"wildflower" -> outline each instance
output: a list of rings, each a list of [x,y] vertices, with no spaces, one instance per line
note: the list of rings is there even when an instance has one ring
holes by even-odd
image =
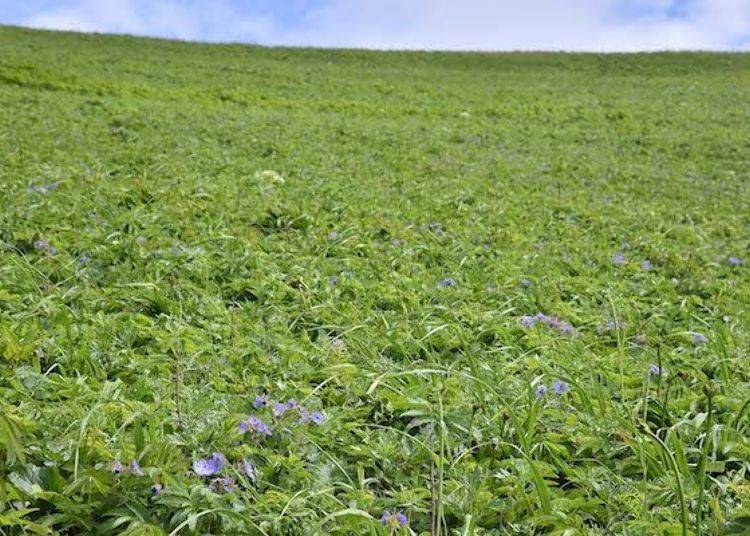
[[[648,260],[644,260],[641,264],[641,268],[645,271],[649,271],[653,268],[653,264]]]
[[[526,328],[530,328],[535,326],[537,322],[536,318],[532,316],[522,316],[520,320],[521,327],[522,326]]]
[[[86,254],[82,254],[78,259],[78,262],[80,266],[86,265],[90,260],[92,258],[88,255]]]
[[[727,263],[731,266],[739,266],[743,264],[743,260],[738,257],[734,256],[729,256],[727,259]]]
[[[332,231],[328,233],[327,238],[328,241],[335,241],[338,237],[339,236],[337,232],[336,231]]]
[[[49,240],[45,239],[39,239],[35,241],[34,240],[33,246],[36,250],[41,251],[43,251],[47,249],[49,245]]]
[[[649,373],[654,376],[666,376],[666,371],[663,371],[662,369],[659,365],[655,364],[650,364],[649,367]]]
[[[384,526],[389,526],[394,528],[399,527],[404,527],[408,525],[408,519],[403,513],[399,511],[392,513],[386,509],[382,514],[380,522]]]
[[[693,343],[696,345],[700,345],[705,344],[708,342],[708,338],[704,335],[700,333],[693,333]]]
[[[113,471],[115,474],[119,474],[123,472],[123,467],[121,463],[118,459],[115,459],[113,463]]]
[[[47,250],[48,254],[53,256],[56,255],[57,255],[58,251],[56,247],[54,246],[49,246],[49,247]]]
[[[263,394],[265,395],[257,395],[252,405],[254,407],[253,408],[257,409],[267,404],[268,399],[267,395]]]
[[[543,384],[540,384],[536,389],[535,391],[536,397],[538,400],[542,398],[547,394],[548,390],[547,386]]]
[[[209,458],[202,459],[194,461],[192,466],[195,473],[200,476],[209,476],[218,473],[223,468],[226,463],[226,459],[223,454],[216,452]]]
[[[563,395],[567,393],[570,389],[568,383],[562,380],[556,379],[553,383],[553,388],[554,392],[558,395]]]
[[[210,490],[215,493],[232,493],[235,489],[235,482],[233,478],[228,476],[212,479],[209,485]]]
[[[524,288],[528,288],[532,286],[532,283],[529,279],[525,278],[520,280],[520,286],[522,286]]]
[[[455,285],[456,285],[456,281],[454,279],[450,278],[446,278],[438,282],[437,287],[438,288],[444,288],[451,287]]]
[[[574,328],[569,324],[568,323],[563,321],[558,328],[558,331],[564,335],[569,335],[573,334],[574,330]]]
[[[534,318],[539,322],[545,323],[546,324],[550,322],[550,318],[546,315],[544,313],[538,312],[535,316]]]
[[[254,481],[255,478],[255,468],[253,464],[249,461],[243,458],[240,462],[240,466],[241,470],[245,473],[247,477]]]
[[[321,425],[325,420],[325,416],[322,412],[318,411],[313,411],[310,415],[310,420],[313,424],[317,425]]]
[[[130,469],[132,473],[138,476],[143,476],[144,474],[142,470],[138,461],[136,460],[132,460],[131,464]]]
[[[338,284],[338,277],[334,275],[335,276],[331,276],[328,278],[328,282],[329,286],[334,286]]]
[[[268,425],[259,418],[255,416],[250,416],[247,420],[240,423],[240,430],[244,433],[250,431],[258,435],[263,435],[270,436],[272,432]]]
[[[623,253],[619,251],[618,251],[613,254],[612,259],[612,263],[616,265],[624,265],[625,263],[625,258]]]
[[[151,487],[150,489],[152,496],[155,496],[162,492],[163,487],[159,482],[155,482]]]
[[[281,417],[290,409],[287,404],[277,401],[275,401],[273,409],[273,413],[274,417]]]

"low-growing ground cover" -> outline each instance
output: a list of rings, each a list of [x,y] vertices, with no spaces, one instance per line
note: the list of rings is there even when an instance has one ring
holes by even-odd
[[[392,534],[713,534],[750,532],[750,363],[747,358],[750,329],[750,56],[738,54],[605,55],[385,53],[201,45],[131,38],[38,32],[4,27],[0,37],[0,534]]]

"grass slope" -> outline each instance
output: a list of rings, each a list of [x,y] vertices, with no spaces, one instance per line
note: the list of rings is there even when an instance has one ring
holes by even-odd
[[[1,27],[0,40],[0,533],[388,534],[392,531],[448,534],[713,534],[750,531],[750,361],[750,56],[741,54],[659,54],[637,55],[405,53],[203,45],[125,37],[76,35]],[[271,426],[271,436],[237,427],[251,414]],[[379,523],[383,510],[408,516],[408,529]],[[197,463],[215,452],[223,453],[228,463]],[[270,405],[252,407],[265,392]],[[273,400],[299,403],[274,409]]]

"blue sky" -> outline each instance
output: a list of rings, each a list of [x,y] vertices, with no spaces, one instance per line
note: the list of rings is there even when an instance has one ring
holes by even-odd
[[[750,0],[163,0],[0,0],[0,23],[35,27],[93,32],[123,33],[215,42],[239,42],[278,45],[430,49],[631,51],[671,49],[750,50]]]

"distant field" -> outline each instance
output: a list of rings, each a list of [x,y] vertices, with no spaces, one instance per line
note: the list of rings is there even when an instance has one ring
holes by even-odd
[[[205,45],[125,37],[78,35],[0,27],[0,535],[37,534],[559,534],[749,534],[750,523],[750,54],[683,53],[626,55],[376,52]]]

